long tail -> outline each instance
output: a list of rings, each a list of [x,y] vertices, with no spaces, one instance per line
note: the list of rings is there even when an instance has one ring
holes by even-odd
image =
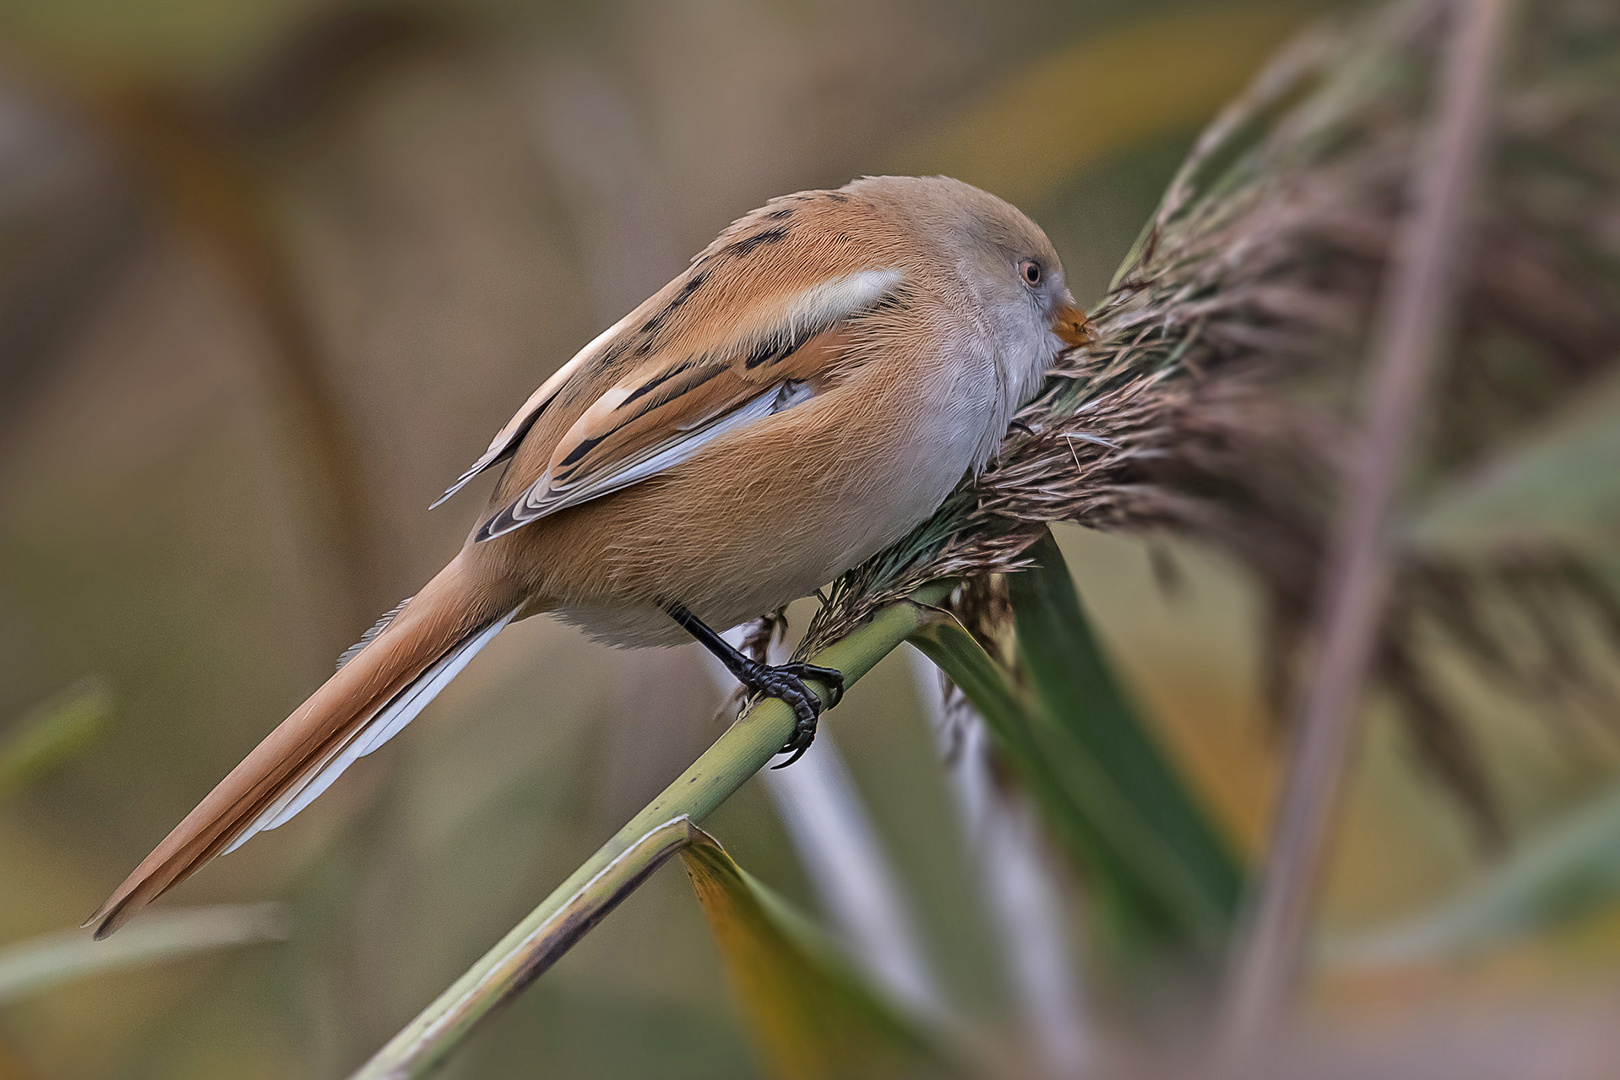
[[[282,825],[328,787],[352,762],[376,749],[410,722],[492,637],[516,615],[517,604],[487,595],[460,557],[439,573],[420,593],[385,620],[337,672],[254,749],[135,869],[85,925],[94,925],[97,940],[109,935],[138,911],[218,855],[233,849],[256,833]]]

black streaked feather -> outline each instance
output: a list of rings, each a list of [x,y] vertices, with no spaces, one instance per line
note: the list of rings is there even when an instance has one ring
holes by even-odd
[[[604,435],[582,439],[568,454],[559,464],[564,467],[574,464],[598,444],[606,437],[606,432]]]
[[[692,357],[672,365],[666,370],[630,392],[620,404],[620,407],[636,400],[671,379],[693,368],[703,358],[699,357]]]
[[[726,253],[740,257],[745,256],[759,247],[779,242],[788,236],[789,228],[785,225],[778,225],[750,235],[726,245],[722,250]]]
[[[603,436],[611,435],[626,425],[644,416],[648,413],[693,390],[714,378],[724,373],[725,369],[718,365],[713,364],[703,367],[698,367],[680,383],[666,388],[655,394],[632,414]]]
[[[781,341],[773,338],[760,343],[747,357],[745,361],[745,367],[750,370],[773,359],[781,347]]]

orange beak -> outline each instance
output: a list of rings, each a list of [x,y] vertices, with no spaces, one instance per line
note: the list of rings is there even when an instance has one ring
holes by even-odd
[[[1093,336],[1092,329],[1084,313],[1070,299],[1056,309],[1053,316],[1052,331],[1069,346],[1080,346],[1090,343]]]

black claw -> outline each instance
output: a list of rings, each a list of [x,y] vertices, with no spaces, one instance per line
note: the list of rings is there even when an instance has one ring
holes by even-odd
[[[827,691],[827,708],[837,707],[843,696],[845,687],[843,674],[836,669],[795,661],[778,667],[776,670],[783,671],[801,680],[808,678],[813,679],[823,684]]]
[[[783,768],[797,761],[813,742],[820,714],[824,707],[820,698],[804,684],[804,677],[813,677],[825,682],[829,689],[829,698],[835,701],[837,693],[841,690],[842,676],[830,670],[796,662],[772,667],[760,665],[747,672],[743,682],[752,692],[781,699],[793,709],[796,720],[794,732],[779,752],[792,754],[789,760],[773,767]]]

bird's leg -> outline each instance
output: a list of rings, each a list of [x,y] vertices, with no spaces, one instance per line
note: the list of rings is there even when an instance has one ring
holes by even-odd
[[[835,669],[798,662],[779,665],[770,665],[750,657],[731,645],[720,635],[680,604],[664,604],[665,611],[725,666],[750,692],[780,698],[793,709],[796,720],[795,730],[780,752],[793,754],[789,760],[775,767],[782,768],[798,760],[812,743],[823,706],[820,698],[804,684],[804,678],[814,679],[826,686],[829,708],[835,706],[842,697],[844,682],[842,674]]]

